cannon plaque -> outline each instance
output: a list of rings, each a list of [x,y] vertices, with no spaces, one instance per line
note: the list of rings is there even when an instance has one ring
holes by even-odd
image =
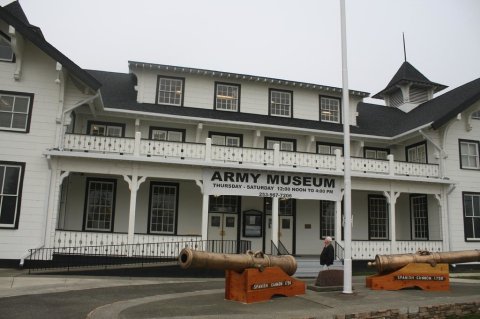
[[[305,283],[292,277],[298,267],[294,257],[289,255],[276,256],[266,255],[260,252],[255,253],[251,252],[244,254],[223,254],[200,251],[185,248],[180,253],[178,262],[181,268],[185,269],[190,268],[195,268],[225,270],[225,299],[249,303],[269,300],[275,295],[290,296],[300,295],[305,293]]]
[[[444,291],[449,289],[449,273],[448,264],[451,264],[480,261],[480,250],[466,250],[468,251],[438,252],[419,251],[414,254],[378,255],[375,257],[375,261],[368,264],[371,267],[375,267],[379,274],[370,276],[366,278],[366,286],[375,290],[396,290],[413,287],[418,287],[424,290],[439,291]]]

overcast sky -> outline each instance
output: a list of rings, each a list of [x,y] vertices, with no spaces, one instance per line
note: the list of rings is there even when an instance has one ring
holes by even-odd
[[[341,87],[340,0],[245,0],[239,1],[217,0],[137,0],[133,1],[115,0],[19,0],[31,24],[39,26],[50,43],[83,68],[128,73],[128,60],[199,68],[255,75]],[[480,77],[480,0],[346,0],[349,88],[374,94],[383,89],[404,61],[402,32],[406,33],[407,60],[429,79],[453,88]],[[11,0],[0,0],[0,5],[7,5]]]

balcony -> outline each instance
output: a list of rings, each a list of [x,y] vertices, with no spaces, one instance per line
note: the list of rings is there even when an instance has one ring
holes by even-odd
[[[287,169],[300,172],[310,172],[314,169],[320,173],[342,174],[344,167],[344,159],[339,152],[334,155],[325,155],[313,153],[280,151],[277,147],[273,150],[267,149],[241,147],[243,148],[212,145],[211,140],[207,139],[205,144],[199,143],[175,142],[142,139],[138,131],[134,138],[127,138],[96,136],[75,134],[65,134],[63,142],[62,151],[96,153],[122,155],[143,158],[161,159],[167,163],[176,163],[184,161],[185,163],[212,166],[219,163],[231,164],[236,166],[241,165],[252,167],[257,166],[263,169]],[[397,178],[401,176],[408,177],[440,179],[438,164],[428,164],[394,161],[393,155],[389,155],[387,160],[382,160],[359,158],[351,158],[351,170],[353,176],[372,176]]]

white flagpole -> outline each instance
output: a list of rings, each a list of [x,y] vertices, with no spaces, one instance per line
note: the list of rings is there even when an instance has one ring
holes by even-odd
[[[348,294],[353,293],[352,288],[352,270],[351,247],[351,233],[352,229],[351,224],[351,177],[350,154],[350,137],[349,114],[349,98],[348,79],[347,56],[346,32],[345,0],[340,0],[341,14],[341,31],[342,65],[342,93],[344,141],[344,214],[345,218],[344,229],[344,282],[343,293]],[[338,238],[340,234],[336,234]]]

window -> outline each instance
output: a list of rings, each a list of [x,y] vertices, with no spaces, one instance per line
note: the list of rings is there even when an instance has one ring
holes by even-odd
[[[5,61],[10,62],[14,61],[14,53],[11,46],[10,42],[10,38],[1,32],[0,33],[0,61]]]
[[[215,85],[215,109],[218,110],[232,111],[235,112],[239,111],[240,101],[240,85],[224,83],[216,82]]]
[[[427,149],[426,142],[419,142],[421,143],[414,144],[406,147],[407,162],[420,163],[427,163]]]
[[[172,183],[162,183],[152,182],[150,192],[149,230],[149,233],[163,233],[174,234],[176,230],[175,228],[178,203],[178,184]]]
[[[23,93],[4,91],[0,91],[0,129],[3,130],[15,131],[28,133],[30,124],[31,112],[33,101],[33,94]]]
[[[325,97],[321,96],[320,99],[320,120],[323,122],[341,123],[340,99],[338,98]]]
[[[335,217],[336,203],[333,201],[325,201],[321,200],[320,203],[320,239],[323,239],[328,236],[335,238]]]
[[[0,228],[11,228],[18,229],[20,209],[25,163],[0,161]]]
[[[110,179],[97,179],[89,178],[87,180],[86,209],[84,230],[99,231],[113,231],[113,223],[115,206],[116,186],[116,180]]]
[[[283,139],[266,137],[265,140],[265,148],[268,149],[273,149],[275,144],[279,144],[279,147],[280,151],[296,151],[296,140],[292,139]]]
[[[429,236],[428,225],[428,219],[427,196],[425,195],[411,195],[410,200],[410,205],[412,224],[412,240],[428,240]]]
[[[245,211],[243,214],[243,236],[246,237],[261,237],[262,235],[262,212],[255,210],[248,210],[250,211]]]
[[[343,155],[343,145],[339,144],[333,144],[327,143],[317,142],[317,152],[318,154],[331,155],[335,155],[335,152],[338,148],[341,152],[342,157]]]
[[[279,215],[284,216],[293,216],[294,214],[296,205],[295,204],[295,199],[291,198],[279,198]],[[265,197],[265,203],[264,201],[266,215],[267,214],[272,214],[272,198]]]
[[[269,109],[270,115],[285,117],[292,117],[292,99],[293,93],[292,91],[276,90],[270,89],[269,92],[270,96],[269,100],[270,104],[270,108]]]
[[[150,139],[155,140],[165,141],[180,142],[184,142],[185,140],[185,130],[179,129],[162,128],[156,127],[150,127]]]
[[[368,200],[369,228],[369,239],[388,240],[388,217],[387,202],[385,197],[381,196],[373,195],[369,195]]]
[[[158,76],[157,93],[157,103],[160,104],[179,106],[183,106],[184,86],[184,79],[182,78]]]
[[[211,195],[209,198],[209,213],[215,212],[224,213],[238,213],[240,210],[240,197],[238,196],[225,195],[221,196],[217,196]]]
[[[377,159],[386,160],[390,152],[389,149],[371,148],[366,147],[365,149],[364,147],[364,158],[371,159]]]
[[[472,119],[475,119],[480,120],[480,110],[477,111],[471,114]]]
[[[465,192],[461,195],[463,195],[464,224],[465,238],[466,241],[473,240],[480,241],[480,193],[470,193]]]
[[[480,169],[479,156],[479,141],[459,140],[460,162],[460,167],[463,169]]]
[[[213,132],[209,132],[209,137],[210,137],[212,141],[212,145],[226,146],[233,147],[242,147],[243,140],[242,139],[242,135],[232,134],[221,133]]]
[[[96,136],[120,137],[124,137],[125,125],[126,124],[113,123],[101,122],[97,122],[89,121],[87,127],[88,134]]]

